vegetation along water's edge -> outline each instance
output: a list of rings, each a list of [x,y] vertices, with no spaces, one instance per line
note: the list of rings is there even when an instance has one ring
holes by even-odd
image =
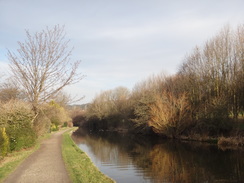
[[[90,159],[86,154],[86,153],[79,149],[75,143],[73,141],[71,137],[71,132],[76,128],[72,128],[71,130],[66,132],[63,134],[62,149],[62,153],[65,164],[72,182],[76,183],[77,182],[101,183],[110,183],[115,182],[110,178],[99,171],[95,165],[94,167],[94,165]]]
[[[191,53],[186,56],[176,73],[172,75],[167,75],[163,73],[152,76],[137,84],[130,90],[122,86],[102,92],[94,98],[94,100],[86,106],[86,110],[73,120],[73,124],[94,132],[113,131],[118,131],[124,133],[157,135],[166,138],[211,142],[223,146],[228,146],[243,147],[244,127],[244,59],[243,55],[244,49],[244,25],[242,24],[234,28],[227,26],[222,29],[214,36],[202,45],[196,47]]]

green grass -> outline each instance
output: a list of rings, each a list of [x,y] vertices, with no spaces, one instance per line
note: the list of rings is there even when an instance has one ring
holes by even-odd
[[[1,182],[16,169],[19,164],[23,162],[26,158],[36,150],[39,148],[40,144],[41,143],[39,143],[34,146],[34,147],[18,151],[13,152],[8,155],[3,159],[1,159],[0,164],[0,182]]]
[[[42,141],[46,139],[50,138],[51,134],[49,133],[44,135],[38,139],[36,145],[32,147],[27,149],[23,149],[19,151],[13,151],[13,152],[8,154],[6,157],[2,158],[0,158],[0,182],[4,182],[2,181],[7,178],[25,159],[39,148]]]
[[[102,173],[101,173],[86,154],[78,148],[76,144],[72,140],[69,132],[63,133],[62,150],[63,158],[65,162],[66,167],[69,173],[69,175],[73,183],[110,183],[114,182],[113,180]]]

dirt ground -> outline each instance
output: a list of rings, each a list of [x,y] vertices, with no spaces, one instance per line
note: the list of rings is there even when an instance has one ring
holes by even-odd
[[[50,138],[46,140],[42,143],[40,148],[26,159],[4,182],[5,183],[60,183],[69,183],[71,182],[68,176],[62,157],[61,144],[62,138],[62,134],[65,131],[61,131],[54,134]]]

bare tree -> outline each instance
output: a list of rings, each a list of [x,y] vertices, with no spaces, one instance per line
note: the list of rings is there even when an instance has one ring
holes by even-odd
[[[237,119],[239,114],[243,111],[243,96],[244,91],[243,78],[244,74],[243,70],[244,36],[244,29],[242,24],[235,31],[228,26],[225,26],[218,34],[208,41],[206,42],[204,46],[200,48],[198,47],[193,51],[191,55],[187,56],[179,72],[179,77],[184,78],[185,82],[185,91],[189,94],[189,98],[198,112],[195,117],[208,118],[209,116],[209,106],[215,106],[217,111],[222,108],[224,110],[232,116]],[[218,117],[226,117],[219,112],[214,114]],[[216,102],[223,105],[211,105]]]
[[[150,105],[150,109],[149,111],[150,115],[149,126],[153,127],[153,130],[157,133],[165,135],[174,138],[181,134],[189,125],[190,123],[190,112],[189,114],[190,107],[186,94],[184,93],[178,96],[174,96],[172,92],[164,92],[160,95],[155,96],[156,99],[154,103]]]
[[[39,104],[47,101],[54,97],[58,93],[66,86],[76,83],[82,79],[84,76],[76,72],[81,61],[72,62],[70,57],[73,49],[69,49],[68,46],[69,40],[66,40],[65,37],[64,26],[60,27],[61,26],[57,25],[52,29],[46,28],[46,29],[36,33],[32,35],[27,30],[26,33],[27,39],[23,42],[18,42],[19,46],[16,54],[8,50],[8,55],[10,62],[10,66],[12,73],[15,78],[16,82],[25,92],[29,100],[32,104],[36,113]]]
[[[0,101],[5,102],[12,100],[20,99],[24,99],[24,95],[23,94],[17,86],[12,83],[8,82],[3,83],[0,87]]]

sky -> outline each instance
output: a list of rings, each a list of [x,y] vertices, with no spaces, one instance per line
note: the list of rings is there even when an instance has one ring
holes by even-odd
[[[155,74],[165,73],[171,75],[176,73],[183,61],[186,55],[190,53],[195,46],[201,46],[208,40],[219,32],[225,25],[229,25],[233,28],[244,23],[244,0],[146,0],[33,0],[0,0],[0,74],[5,79],[9,74],[7,50],[14,52],[18,49],[18,41],[22,42],[26,39],[25,29],[33,33],[43,30],[47,27],[51,28],[57,25],[65,25],[66,38],[70,40],[70,48],[74,47],[72,57],[72,61],[81,60],[81,64],[78,71],[87,76],[78,83],[66,88],[64,91],[74,97],[86,96],[79,104],[91,102],[94,97],[102,91],[113,89],[120,86],[124,86],[131,90],[137,83],[142,81]]]

